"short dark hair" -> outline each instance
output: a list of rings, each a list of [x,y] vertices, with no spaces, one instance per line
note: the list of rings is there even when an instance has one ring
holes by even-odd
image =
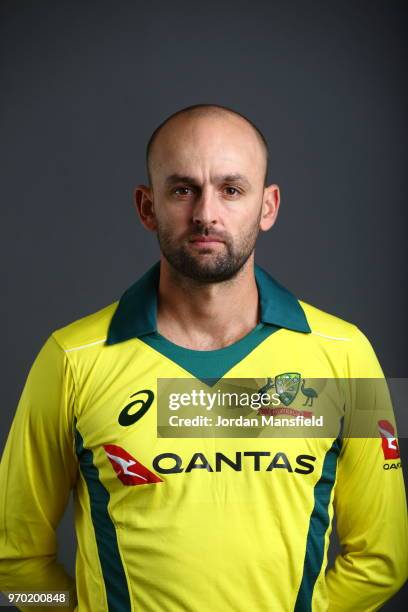
[[[182,114],[195,114],[199,115],[220,114],[223,112],[236,115],[244,119],[254,130],[260,142],[264,149],[265,155],[266,167],[264,181],[264,185],[266,188],[267,183],[269,159],[269,151],[266,139],[260,130],[252,121],[242,114],[226,106],[215,104],[196,104],[184,108],[168,116],[153,132],[146,146],[146,164],[147,174],[150,186],[152,185],[151,160],[152,147],[161,129],[172,119]]]

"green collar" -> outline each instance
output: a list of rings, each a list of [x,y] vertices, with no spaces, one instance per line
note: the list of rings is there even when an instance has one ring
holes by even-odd
[[[160,271],[160,261],[157,261],[147,272],[125,291],[110,322],[106,344],[110,345],[157,331],[156,319],[157,315],[157,294]],[[311,332],[305,314],[296,297],[281,285],[259,266],[255,265],[255,277],[260,299],[260,314],[261,322],[296,331],[307,333]]]

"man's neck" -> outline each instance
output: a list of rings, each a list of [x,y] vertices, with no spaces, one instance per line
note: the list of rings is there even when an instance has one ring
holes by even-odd
[[[161,258],[160,279],[158,295],[157,329],[160,334],[170,341],[186,348],[198,350],[212,350],[222,348],[236,342],[250,332],[257,324],[259,320],[258,292],[254,272],[254,255],[252,255],[234,278],[228,281],[217,283],[201,284],[177,273],[162,256]]]

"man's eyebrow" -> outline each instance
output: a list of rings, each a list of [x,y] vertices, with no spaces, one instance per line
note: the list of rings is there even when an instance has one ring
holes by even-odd
[[[246,185],[246,186],[250,186],[249,180],[243,175],[239,173],[233,173],[235,174],[219,175],[214,178],[220,182],[239,182]]]
[[[175,173],[168,176],[165,180],[166,185],[171,185],[179,182],[191,184],[197,184],[196,180],[192,177]]]
[[[171,185],[179,182],[188,184],[197,185],[198,181],[191,176],[174,173],[168,176],[165,180],[166,185]],[[244,175],[237,173],[233,173],[235,174],[219,175],[213,177],[219,182],[241,182],[247,186],[251,185],[248,180]]]

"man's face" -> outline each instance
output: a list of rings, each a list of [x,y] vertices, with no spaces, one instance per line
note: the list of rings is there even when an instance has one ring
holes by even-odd
[[[265,161],[261,145],[251,127],[238,117],[212,117],[194,118],[178,117],[165,126],[159,135],[154,147],[152,169],[153,203],[158,240],[163,256],[181,274],[200,282],[211,283],[225,281],[235,276],[253,252],[260,227],[264,186]]]

